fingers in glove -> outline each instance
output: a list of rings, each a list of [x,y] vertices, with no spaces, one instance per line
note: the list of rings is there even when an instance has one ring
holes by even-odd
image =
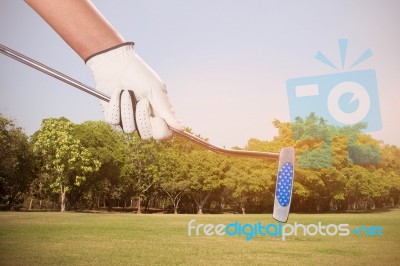
[[[125,133],[131,133],[135,131],[136,131],[135,117],[136,99],[133,92],[129,90],[123,90],[121,96],[121,101],[120,105],[121,109],[121,122],[122,128]]]
[[[163,118],[167,124],[175,129],[182,131],[184,130],[184,126],[176,116],[168,99],[167,92],[165,85],[153,70],[144,63],[142,59],[137,56],[137,63],[143,67],[130,68],[125,71],[121,83],[123,88],[133,88],[138,101],[146,98],[149,100],[154,116]]]
[[[165,140],[171,137],[172,136],[172,132],[169,128],[167,124],[163,118],[159,117],[151,117],[150,120],[153,137],[158,140]]]
[[[139,135],[142,139],[149,139],[153,136],[152,131],[150,119],[151,113],[150,104],[148,100],[147,99],[143,99],[139,101],[138,100],[136,107],[136,112],[135,116],[136,118],[136,123]]]
[[[169,138],[172,136],[172,132],[163,118],[159,117],[152,117],[151,107],[149,102],[146,98],[138,102],[136,108],[136,119],[139,136],[143,139],[149,139],[152,137],[157,140],[164,140]]]
[[[123,90],[116,90],[112,96],[108,104],[107,109],[104,110],[105,114],[105,121],[112,125],[119,125],[121,121],[120,112],[120,99],[122,91]]]
[[[184,130],[184,127],[182,123],[177,117],[170,103],[166,93],[166,90],[157,89],[153,89],[151,96],[149,98],[150,103],[153,109],[154,114],[155,116],[163,118],[168,125],[177,130],[182,131]]]

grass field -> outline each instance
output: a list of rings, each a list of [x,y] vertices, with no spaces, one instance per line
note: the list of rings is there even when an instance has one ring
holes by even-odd
[[[361,226],[382,226],[384,236],[358,236],[352,233],[348,236],[290,236],[284,242],[281,237],[258,236],[247,242],[244,236],[237,237],[225,236],[188,236],[188,222],[192,219],[196,219],[196,223],[228,224],[237,221],[241,223],[256,223],[260,221],[264,224],[275,223],[269,215],[173,215],[157,214],[141,215],[122,213],[66,213],[44,212],[0,212],[0,265],[325,265],[400,265],[400,208],[395,210],[357,214],[292,214],[289,221],[292,225],[296,221],[303,224],[349,224],[350,229]]]

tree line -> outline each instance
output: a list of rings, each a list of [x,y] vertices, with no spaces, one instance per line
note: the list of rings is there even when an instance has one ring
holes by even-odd
[[[51,118],[43,120],[41,128],[29,137],[11,120],[0,114],[0,202],[3,209],[22,207],[29,209],[86,210],[122,210],[140,212],[160,211],[174,213],[220,213],[224,212],[253,213],[272,212],[278,162],[258,159],[235,158],[213,153],[177,136],[167,141],[141,140],[137,134],[125,134],[100,121],[87,121],[81,124],[75,124],[65,118]],[[275,120],[273,124],[279,133],[271,140],[250,139],[244,150],[279,152],[281,148],[289,146],[295,147],[296,153],[295,179],[291,210],[301,212],[360,210],[385,207],[398,207],[400,198],[400,147],[387,145],[361,132],[367,125],[360,124],[344,127],[328,125],[325,120],[311,113],[307,118],[299,118],[292,123]]]

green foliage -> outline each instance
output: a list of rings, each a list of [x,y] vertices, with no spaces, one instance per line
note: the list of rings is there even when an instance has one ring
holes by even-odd
[[[293,124],[285,123],[275,120],[273,123],[280,133],[271,141],[250,140],[247,148],[252,150],[269,151],[275,151],[285,146],[294,146],[296,150],[296,160],[295,181],[293,195],[292,211],[326,211],[330,210],[363,209],[386,206],[398,206],[399,202],[400,158],[399,148],[395,146],[383,146],[381,142],[361,132],[367,125],[361,123],[352,126],[338,127],[327,125],[325,120],[312,113],[307,118],[297,118]]]
[[[122,194],[122,188],[117,185],[122,184],[121,175],[121,170],[125,163],[127,155],[125,138],[123,133],[113,130],[109,124],[101,121],[89,121],[74,126],[74,136],[79,140],[81,145],[88,150],[94,159],[100,162],[100,169],[86,175],[86,182],[80,186],[75,191],[77,196],[81,195],[85,200],[83,208],[90,208],[88,207],[100,208],[100,203],[111,200]]]
[[[20,197],[29,190],[29,185],[36,176],[36,161],[33,155],[32,148],[25,133],[10,120],[0,114],[0,193],[0,203],[7,203],[12,206],[17,203]]]
[[[156,180],[160,178],[161,173],[159,164],[162,144],[154,140],[141,140],[137,134],[126,135],[127,159],[122,169],[122,175],[124,178],[124,187],[129,190],[128,194],[132,196],[139,197],[139,200],[144,199],[153,191]]]
[[[166,143],[162,152],[159,157],[160,173],[156,181],[160,189],[167,195],[173,206],[173,213],[178,213],[179,202],[180,202],[185,193],[187,193],[190,185],[189,174],[189,165],[184,162],[189,162],[190,147],[185,147],[185,143],[182,139],[174,137],[170,142]]]
[[[276,173],[272,173],[267,163],[259,160],[243,159],[231,159],[231,166],[223,182],[224,187],[228,190],[235,205],[239,206],[243,214],[245,213],[247,205],[251,204],[253,199],[260,198],[264,198],[266,194],[272,198],[272,194],[268,191],[273,187],[272,176]]]
[[[62,200],[62,212],[64,209],[64,196],[75,188],[79,186],[86,181],[86,175],[99,170],[100,162],[92,157],[91,153],[81,145],[80,141],[73,136],[74,128],[74,124],[63,118],[59,119],[47,119],[43,121],[41,128],[34,136],[33,149],[36,154],[41,157],[42,163],[42,171],[48,173],[53,179],[49,186],[53,192],[61,194]]]
[[[113,129],[107,123],[88,121],[76,126],[65,118],[44,120],[41,129],[33,135],[29,144],[25,134],[10,121],[2,117],[0,140],[3,147],[0,151],[0,191],[3,199],[11,198],[15,201],[20,196],[29,195],[31,200],[50,200],[59,205],[59,200],[54,198],[55,193],[61,196],[61,207],[65,203],[63,197],[67,198],[69,209],[93,209],[121,207],[130,211],[149,211],[153,208],[167,212],[199,213],[232,211],[258,213],[272,210],[278,162],[253,159],[239,159],[213,153],[177,136],[165,142],[140,139],[137,134],[125,134]],[[328,126],[325,121],[313,114],[303,119],[298,118],[293,124],[274,120],[273,124],[279,133],[270,141],[250,139],[245,149],[259,151],[278,152],[284,147],[295,146],[296,154],[295,179],[291,210],[308,212],[376,208],[388,206],[398,206],[400,201],[400,149],[392,145],[385,145],[360,131],[366,126],[362,124],[345,127]]]

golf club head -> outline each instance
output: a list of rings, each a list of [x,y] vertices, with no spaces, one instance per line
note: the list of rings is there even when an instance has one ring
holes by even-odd
[[[295,155],[294,148],[290,147],[284,147],[280,152],[279,159],[278,174],[276,184],[275,196],[273,214],[274,219],[280,222],[287,222],[289,214],[290,207],[293,187],[294,177],[294,169]]]

